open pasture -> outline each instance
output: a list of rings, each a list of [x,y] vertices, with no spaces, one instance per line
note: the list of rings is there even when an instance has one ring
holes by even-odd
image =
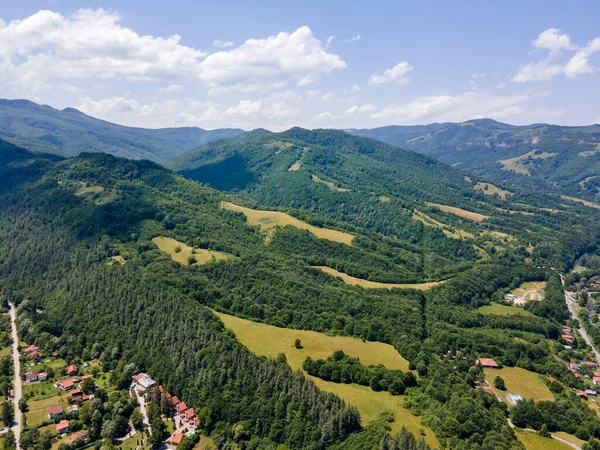
[[[332,276],[341,278],[346,284],[360,286],[364,288],[384,288],[388,289],[397,288],[424,290],[430,289],[432,287],[443,283],[443,281],[422,283],[407,284],[391,283],[385,283],[366,280],[354,277],[338,271],[332,268],[325,266],[312,266]]]

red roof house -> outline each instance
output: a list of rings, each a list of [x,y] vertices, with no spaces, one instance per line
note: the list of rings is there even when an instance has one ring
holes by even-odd
[[[482,367],[487,368],[499,368],[499,366],[493,359],[489,358],[480,358],[479,357],[478,362]]]
[[[67,373],[69,376],[73,376],[77,374],[78,370],[77,366],[74,363],[67,368]]]
[[[75,442],[79,440],[83,440],[83,441],[87,440],[88,436],[87,432],[78,431],[69,437],[68,440],[69,445],[71,445]]]
[[[69,428],[69,421],[67,420],[62,420],[57,424],[56,429],[58,434],[63,434],[68,432]]]
[[[172,396],[171,399],[171,403],[173,407],[176,407],[180,402],[177,396]]]
[[[184,413],[184,420],[189,421],[189,419],[195,416],[195,412],[193,408],[188,408]]]
[[[61,405],[54,405],[56,406],[52,406],[47,409],[47,412],[49,419],[53,419],[62,415],[63,414],[63,410]]]
[[[180,444],[183,437],[184,436],[180,433],[176,433],[172,436],[171,441],[173,445],[178,445]]]
[[[29,382],[33,382],[38,381],[38,373],[31,371],[29,372],[27,372],[25,376],[27,381]]]
[[[179,414],[181,414],[185,412],[188,408],[185,402],[180,402],[177,406],[177,410]]]

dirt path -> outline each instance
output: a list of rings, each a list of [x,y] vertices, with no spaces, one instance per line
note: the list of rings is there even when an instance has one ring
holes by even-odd
[[[16,324],[16,309],[13,303],[9,303],[10,308],[9,312],[11,324],[12,340],[12,352],[14,367],[14,386],[12,396],[14,404],[15,418],[14,422],[11,428],[14,434],[16,442],[17,450],[20,450],[20,437],[22,417],[18,402],[22,399],[22,382],[20,376],[20,364],[18,348],[18,338]]]

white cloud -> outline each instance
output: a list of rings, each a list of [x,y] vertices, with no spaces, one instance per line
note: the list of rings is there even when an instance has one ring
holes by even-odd
[[[368,104],[360,106],[356,105],[355,105],[347,109],[346,112],[348,114],[362,114],[374,111],[376,108],[376,106],[372,104]]]
[[[356,35],[344,40],[345,43],[350,43],[362,40],[361,36],[360,35]]]
[[[590,66],[588,60],[591,55],[599,51],[600,51],[600,37],[593,40],[585,47],[576,53],[567,64],[564,70],[565,74],[569,77],[574,77],[581,74],[594,73],[594,68]]]
[[[340,118],[340,116],[328,111],[327,111],[316,114],[313,118],[313,121],[318,122],[329,122]]]
[[[331,74],[333,70],[347,68],[346,64],[339,56],[327,52],[320,41],[314,37],[310,28],[304,26],[291,33],[282,32],[264,39],[250,39],[240,46],[234,49],[211,54],[202,62],[199,76],[211,89],[213,94],[231,90],[238,90],[250,92],[268,88],[280,88],[290,83],[295,83],[301,86],[308,85],[320,77]]]
[[[136,100],[119,97],[114,97],[98,100],[94,100],[89,97],[82,98],[78,108],[85,113],[95,117],[106,118],[114,117],[115,114],[131,112],[140,108],[140,104]]]
[[[230,41],[216,40],[213,41],[213,46],[221,48],[228,48],[234,46],[234,43]]]
[[[350,87],[345,89],[344,91],[344,95],[349,95],[357,93],[361,91],[361,89],[359,85],[355,83]]]
[[[335,39],[335,35],[334,37],[333,35],[328,37],[326,42],[325,49],[329,49],[332,44],[334,39]]]
[[[482,92],[475,92],[471,91],[456,95],[445,95],[420,97],[407,104],[390,105],[379,112],[371,114],[370,118],[393,123],[421,123],[435,121],[461,121],[476,118],[489,117],[503,119],[520,115],[522,111],[521,105],[532,99],[549,95],[549,92],[531,91],[527,90],[513,95],[503,96],[496,95],[494,91]]]
[[[406,76],[406,74],[414,69],[407,61],[403,61],[390,69],[386,69],[380,76],[376,74],[369,77],[368,82],[369,85],[376,86],[387,83],[395,81],[398,85],[406,84],[409,80]]]
[[[570,37],[566,34],[561,34],[559,29],[551,28],[546,30],[539,34],[533,45],[537,48],[542,48],[547,49],[554,52],[564,49],[572,50],[576,47],[572,45],[570,41]]]
[[[170,94],[183,92],[185,90],[185,86],[180,84],[172,84],[165,87],[159,89],[160,94],[161,93]]]

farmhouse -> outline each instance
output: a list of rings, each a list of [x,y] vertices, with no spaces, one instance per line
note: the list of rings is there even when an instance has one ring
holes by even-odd
[[[57,417],[59,417],[63,415],[63,410],[61,405],[54,405],[56,406],[52,406],[47,409],[48,418],[52,420],[53,419]]]
[[[478,364],[485,368],[499,368],[499,365],[493,359],[489,358],[479,358],[478,360]]]
[[[26,381],[31,382],[39,381],[38,380],[38,373],[31,371],[29,372],[27,372],[25,376],[26,377]]]
[[[65,434],[68,432],[69,428],[69,421],[67,420],[62,420],[57,424],[56,429],[58,434],[60,435]]]
[[[67,368],[67,373],[69,376],[73,376],[77,375],[78,369],[76,365],[74,363]]]
[[[69,437],[68,440],[69,445],[71,445],[77,441],[80,440],[85,441],[89,438],[87,432],[79,431]]]
[[[183,436],[181,433],[174,433],[171,439],[171,443],[174,445],[178,445],[181,443]]]

